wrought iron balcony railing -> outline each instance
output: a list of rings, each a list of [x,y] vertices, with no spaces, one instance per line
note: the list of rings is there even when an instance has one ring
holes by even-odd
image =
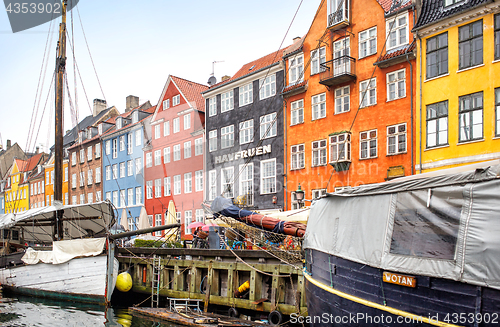
[[[320,74],[320,79],[319,83],[325,85],[330,86],[339,84],[347,82],[356,79],[355,68],[355,58],[346,55],[326,62],[321,64],[321,68],[325,68]]]

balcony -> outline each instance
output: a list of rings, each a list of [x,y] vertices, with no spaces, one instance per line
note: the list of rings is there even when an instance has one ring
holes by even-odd
[[[328,29],[333,30],[337,30],[349,25],[349,0],[333,0],[331,4],[328,0],[329,7],[327,25]]]
[[[331,60],[321,64],[323,70],[320,74],[320,79],[319,83],[328,86],[332,86],[340,84],[351,81],[356,79],[355,70],[355,58],[348,56],[343,56],[338,58]]]

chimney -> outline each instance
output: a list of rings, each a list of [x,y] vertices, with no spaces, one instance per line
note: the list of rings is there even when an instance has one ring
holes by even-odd
[[[139,98],[136,96],[130,95],[126,97],[126,105],[125,112],[129,112],[130,110],[139,106]]]
[[[226,76],[222,76],[221,81],[222,82],[223,82],[230,79],[231,77],[232,76],[224,75]]]
[[[94,118],[96,116],[101,112],[106,109],[107,105],[105,100],[98,99],[94,99],[93,102],[93,114]]]
[[[36,150],[36,154],[40,153],[39,152],[39,148],[37,145]]]
[[[7,142],[7,150],[10,149],[11,145],[11,140],[8,139]]]
[[[301,37],[296,37],[294,38],[293,39],[293,43],[297,42],[297,41],[301,40]]]

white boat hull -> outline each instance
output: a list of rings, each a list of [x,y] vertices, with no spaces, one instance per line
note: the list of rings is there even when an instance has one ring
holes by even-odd
[[[117,259],[113,257],[112,278],[111,292],[107,291],[108,258],[105,254],[100,256],[76,258],[61,264],[52,264],[40,263],[33,265],[25,265],[0,269],[0,282],[3,288],[17,293],[21,293],[36,296],[95,303],[104,304],[108,303],[111,298],[111,293],[115,286],[119,263]]]

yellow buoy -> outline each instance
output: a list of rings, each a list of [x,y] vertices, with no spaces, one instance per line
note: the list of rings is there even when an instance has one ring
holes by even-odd
[[[127,292],[131,289],[133,284],[131,275],[128,271],[120,273],[117,277],[116,283],[116,287],[119,291],[123,292]]]

